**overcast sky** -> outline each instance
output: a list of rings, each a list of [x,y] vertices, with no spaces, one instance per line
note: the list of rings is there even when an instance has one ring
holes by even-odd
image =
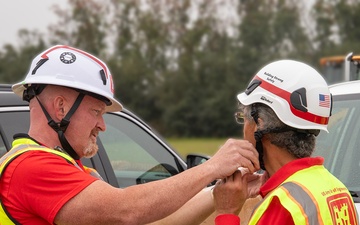
[[[58,19],[51,8],[53,5],[57,4],[62,8],[66,8],[68,0],[0,0],[0,48],[6,43],[10,43],[16,46],[19,42],[18,37],[18,32],[20,28],[25,28],[31,31],[35,30],[35,29],[43,33],[46,33],[49,24],[54,24]],[[231,17],[228,12],[222,12],[224,15],[220,17]],[[311,5],[314,0],[305,0]]]
[[[35,29],[42,32],[46,32],[48,25],[57,21],[57,16],[52,12],[51,6],[55,4],[60,5],[63,9],[66,5],[68,0],[4,0],[0,0],[0,29],[1,27],[0,36],[0,48],[6,43],[10,43],[15,45],[18,44],[18,36],[17,34],[19,29],[24,28],[31,30]]]

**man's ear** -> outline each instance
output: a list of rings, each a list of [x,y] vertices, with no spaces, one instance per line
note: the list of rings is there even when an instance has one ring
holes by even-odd
[[[255,127],[254,125],[254,132],[258,130],[262,130],[263,125],[264,121],[260,118],[258,118],[256,125]]]
[[[60,121],[65,117],[65,100],[63,96],[58,96],[54,98],[53,104],[54,106],[56,119]]]

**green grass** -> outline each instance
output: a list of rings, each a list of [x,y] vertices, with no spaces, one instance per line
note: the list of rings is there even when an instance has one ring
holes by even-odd
[[[193,153],[201,154],[211,156],[219,149],[219,147],[223,145],[227,139],[228,138],[167,138],[166,140],[184,159],[188,154]]]

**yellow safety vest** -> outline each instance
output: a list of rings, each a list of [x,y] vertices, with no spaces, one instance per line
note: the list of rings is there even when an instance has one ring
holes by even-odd
[[[28,138],[20,138],[13,141],[13,148],[0,159],[0,177],[8,164],[13,160],[22,154],[29,151],[42,151],[54,154],[59,156],[63,158],[67,161],[71,163],[75,166],[80,170],[83,171],[80,167],[75,160],[65,153],[42,146],[38,144],[34,141]],[[11,216],[4,207],[2,202],[0,198],[0,225],[18,225],[19,223],[13,218]],[[98,172],[92,168],[87,167],[83,166],[87,173],[99,179],[103,180]]]
[[[249,221],[249,225],[256,225],[265,211],[266,211],[272,200],[276,196],[278,198],[282,206],[289,211],[293,219],[295,225],[319,225],[338,224],[357,225],[358,223],[357,213],[351,196],[349,192],[343,183],[337,179],[321,165],[316,165],[296,172],[283,182],[279,187],[275,189],[266,196],[254,211]],[[321,174],[321,179],[318,179],[311,174]]]

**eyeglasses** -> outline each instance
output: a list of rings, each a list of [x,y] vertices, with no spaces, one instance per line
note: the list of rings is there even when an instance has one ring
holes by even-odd
[[[237,112],[233,115],[235,116],[235,120],[238,124],[243,125],[244,123],[244,113],[242,112]]]

